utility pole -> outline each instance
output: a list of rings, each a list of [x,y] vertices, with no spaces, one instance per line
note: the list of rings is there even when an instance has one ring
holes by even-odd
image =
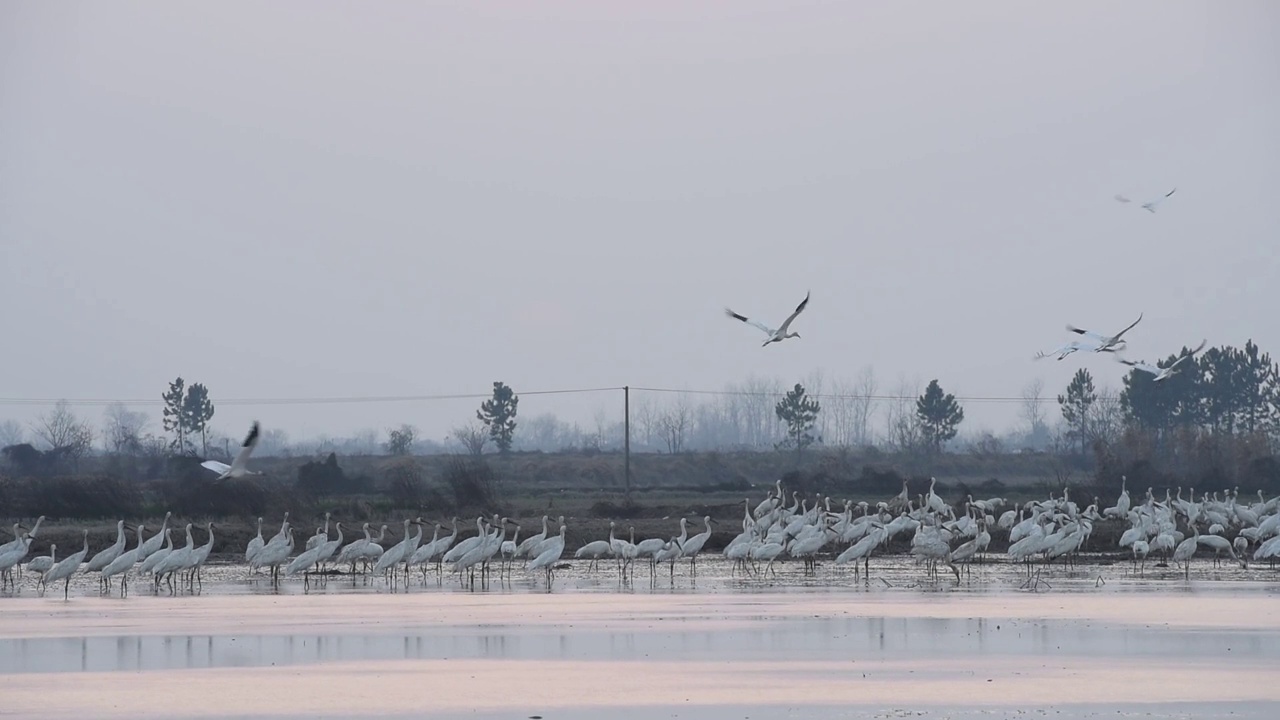
[[[624,441],[625,475],[625,495],[627,500],[630,500],[631,481],[630,458],[630,434],[629,411],[629,386],[624,386]]]

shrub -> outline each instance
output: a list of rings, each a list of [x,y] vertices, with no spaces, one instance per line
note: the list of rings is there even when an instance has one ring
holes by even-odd
[[[298,467],[296,485],[299,490],[315,495],[334,495],[357,494],[368,492],[372,484],[367,476],[348,477],[338,464],[336,454],[331,452],[324,462],[309,461]]]
[[[494,494],[496,482],[496,475],[489,463],[483,460],[458,457],[451,460],[444,471],[444,483],[452,493],[457,508],[488,508],[494,506]]]
[[[6,512],[14,517],[44,515],[56,518],[80,518],[87,519],[124,517],[139,514],[143,505],[142,493],[136,484],[108,477],[81,477],[66,477],[6,479],[0,489],[0,497],[5,498]]]

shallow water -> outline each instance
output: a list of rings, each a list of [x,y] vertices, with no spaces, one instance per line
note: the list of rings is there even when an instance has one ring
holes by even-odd
[[[963,570],[959,581],[945,566],[936,577],[930,577],[923,566],[907,555],[875,556],[870,567],[870,577],[856,573],[852,564],[838,565],[828,559],[819,563],[816,569],[807,573],[799,561],[777,562],[770,573],[742,573],[718,556],[700,557],[695,573],[682,560],[673,571],[666,565],[651,574],[648,564],[639,564],[624,581],[610,560],[591,570],[585,561],[566,562],[556,571],[552,591],[651,593],[834,592],[873,592],[891,589],[908,589],[929,592],[1002,592],[1006,590],[1032,589],[1038,592],[1067,591],[1091,592],[1098,588],[1138,592],[1193,592],[1202,587],[1251,582],[1280,584],[1280,570],[1256,564],[1244,569],[1227,561],[1216,567],[1211,559],[1194,559],[1189,576],[1179,567],[1161,567],[1150,561],[1140,575],[1128,560],[1116,562],[1100,555],[1082,555],[1081,562],[1070,568],[1059,564],[1037,570],[1033,587],[1023,566],[994,557]],[[515,567],[502,575],[495,566],[487,582],[461,580],[446,567],[442,579],[433,566],[425,574],[414,568],[407,584],[345,573],[313,577],[306,583],[300,574],[272,585],[265,571],[250,573],[243,564],[214,561],[203,567],[200,587],[161,588],[158,594],[377,594],[389,592],[547,592],[544,574]],[[73,578],[68,593],[72,596],[100,596],[96,575],[80,573]],[[38,594],[36,575],[28,573],[17,583],[17,588],[0,590],[0,604],[7,598]],[[134,595],[155,593],[149,582],[134,577],[129,590]],[[64,587],[49,588],[45,595],[61,597]]]
[[[726,563],[701,562],[696,582],[685,568],[651,583],[645,570],[626,586],[609,569],[588,573],[580,564],[558,573],[552,591],[524,573],[480,591],[435,577],[389,588],[383,581],[335,577],[306,586],[292,578],[278,589],[234,566],[210,566],[200,592],[154,593],[141,582],[127,598],[98,596],[91,578],[78,577],[69,601],[52,591],[40,598],[25,584],[0,602],[0,714],[49,717],[338,717],[629,718],[1112,717],[1274,717],[1280,698],[1280,589],[1273,572],[1262,570],[1192,568],[1192,582],[1174,575],[1134,578],[1121,566],[1091,566],[1045,575],[1037,593],[1017,589],[1025,578],[1020,568],[996,565],[974,570],[973,578],[928,580],[919,566],[890,559],[872,566],[873,580],[856,582],[829,564],[807,576],[798,565],[779,569],[779,578],[735,579]]]

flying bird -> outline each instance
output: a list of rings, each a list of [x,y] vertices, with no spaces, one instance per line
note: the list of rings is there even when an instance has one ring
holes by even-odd
[[[220,473],[217,480],[242,477],[248,475],[262,475],[262,472],[251,471],[247,469],[247,462],[259,439],[259,424],[256,420],[243,443],[240,450],[230,466],[220,462],[211,460],[203,461],[201,465],[210,470]]]
[[[1159,203],[1176,192],[1176,187],[1156,200],[1150,201],[1141,205],[1142,208],[1154,213]],[[1122,194],[1118,194],[1113,197],[1118,202],[1126,204],[1132,202],[1129,198]]]
[[[1069,324],[1065,327],[1068,331],[1076,333],[1096,342],[1098,346],[1091,349],[1095,352],[1113,351],[1123,349],[1125,344],[1122,336],[1139,323],[1143,317],[1141,312],[1139,318],[1133,323],[1113,336],[1105,336],[1083,329],[1077,328]]]
[[[789,332],[789,326],[805,308],[809,300],[808,291],[805,298],[779,328],[775,330],[758,321],[746,317],[736,313],[729,308],[725,309],[726,315],[732,318],[754,326],[768,335],[769,339],[764,342],[762,347],[767,347],[770,343],[779,342],[789,337],[801,338],[798,333]]]
[[[1143,204],[1141,207],[1152,213],[1155,213],[1157,205],[1176,192],[1176,187],[1157,199]]]
[[[1099,351],[1100,344],[1096,342],[1089,342],[1073,341],[1065,345],[1049,352],[1037,352],[1033,359],[1038,360],[1057,355],[1056,359],[1061,360],[1071,354],[1081,351]],[[1100,351],[1105,352],[1117,352],[1113,347]]]
[[[1138,361],[1130,361],[1117,356],[1118,361],[1129,366],[1155,376],[1152,381],[1157,382],[1163,381],[1174,374],[1183,362],[1191,358],[1203,349],[1207,341],[1203,341],[1194,349],[1178,358],[1172,364],[1165,368],[1154,366]]]

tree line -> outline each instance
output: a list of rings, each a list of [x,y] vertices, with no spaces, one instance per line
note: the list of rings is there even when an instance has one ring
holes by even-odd
[[[634,398],[632,405],[631,446],[634,452],[679,452],[714,449],[771,449],[794,452],[799,460],[810,447],[878,447],[881,451],[924,457],[941,452],[963,450],[992,455],[1025,448],[1075,457],[1080,468],[1188,453],[1213,441],[1226,456],[1226,438],[1250,439],[1247,455],[1254,456],[1280,432],[1280,369],[1251,339],[1243,348],[1215,347],[1179,364],[1177,372],[1160,381],[1135,368],[1126,375],[1118,392],[1097,387],[1089,370],[1082,368],[1056,398],[1060,429],[1052,427],[1038,381],[1025,389],[1021,428],[998,438],[988,432],[957,441],[966,416],[960,402],[934,378],[917,395],[904,383],[885,400],[871,371],[865,370],[855,383],[832,382],[818,372],[786,387],[777,381],[754,377],[727,387],[724,394],[696,404],[683,394]],[[520,398],[513,388],[498,380],[469,423],[455,426],[441,443],[424,437],[411,423],[341,439],[322,438],[310,446],[291,443],[282,428],[264,431],[258,454],[410,454],[454,451],[479,456],[492,446],[500,455],[519,450],[611,451],[623,446],[622,414],[598,412],[593,426],[566,422],[549,413],[518,419]],[[161,433],[146,433],[147,416],[119,405],[108,406],[99,436],[108,456],[225,456],[225,438],[210,429],[216,407],[206,386],[178,378],[164,391]],[[12,462],[28,467],[53,464],[72,470],[93,448],[95,429],[61,403],[30,426],[44,456],[38,459],[12,423],[0,423],[0,447],[28,446],[5,452]],[[1189,352],[1185,349],[1156,363],[1167,368]]]

